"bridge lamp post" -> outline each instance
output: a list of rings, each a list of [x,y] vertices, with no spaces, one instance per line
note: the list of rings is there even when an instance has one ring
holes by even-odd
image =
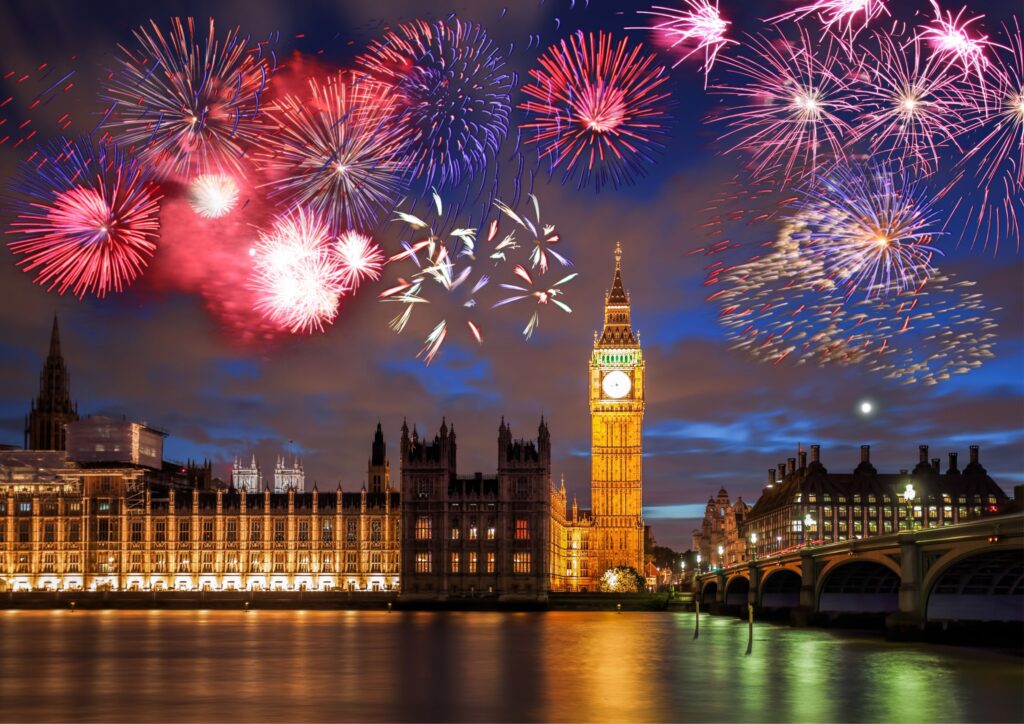
[[[805,534],[805,542],[809,542],[809,537],[807,534],[813,526],[816,528],[816,520],[808,512],[803,519],[803,527]]]
[[[751,554],[752,560],[756,560],[756,546],[758,537],[756,531],[750,534],[751,550]]]
[[[717,547],[718,559],[718,567],[723,569],[723,560],[724,548],[720,543]]]
[[[776,545],[776,550],[777,552],[781,551],[781,547],[782,537],[777,535],[776,539],[777,547]]]
[[[914,516],[914,506],[913,504],[916,497],[916,492],[913,486],[912,482],[908,482],[903,493],[907,507],[907,526],[908,530],[913,530],[917,529],[916,519]]]
[[[700,553],[699,552],[696,556],[697,572],[699,574],[701,570],[701,563],[702,557]]]

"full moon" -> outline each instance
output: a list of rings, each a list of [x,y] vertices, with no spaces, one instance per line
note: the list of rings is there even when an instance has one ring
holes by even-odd
[[[860,412],[865,415],[869,414],[873,411],[873,407],[872,403],[868,401],[865,401],[860,404]]]

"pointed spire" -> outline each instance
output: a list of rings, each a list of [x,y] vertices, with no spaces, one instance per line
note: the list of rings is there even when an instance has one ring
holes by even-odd
[[[56,314],[54,314],[49,351],[49,357],[61,357],[61,351],[58,318]]]
[[[617,242],[615,250],[615,268],[612,285],[606,296],[604,326],[601,335],[595,342],[595,346],[627,347],[635,347],[639,345],[631,327],[630,316],[629,297],[625,290],[622,280],[621,271],[621,261],[622,253],[621,244]]]

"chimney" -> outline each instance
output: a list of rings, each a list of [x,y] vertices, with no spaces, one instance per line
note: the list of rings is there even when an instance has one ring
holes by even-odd
[[[792,474],[796,468],[796,458],[788,458],[787,460],[788,466],[787,464],[788,473]]]
[[[970,464],[977,465],[979,464],[979,445],[970,445]]]
[[[768,475],[766,487],[773,487],[776,481],[776,472],[774,468],[768,468]]]
[[[785,477],[786,473],[785,467],[785,463],[779,463],[777,467],[778,476],[778,480],[782,481]]]
[[[959,472],[957,466],[957,461],[958,453],[954,452],[948,453],[949,464],[949,468],[946,474]]]
[[[811,451],[811,463],[820,463],[820,445],[816,444],[810,445]]]
[[[932,458],[931,462],[932,466],[936,473],[941,473],[941,462],[940,458]]]
[[[799,454],[800,469],[805,469],[807,466],[807,451],[800,451]]]
[[[919,463],[923,465],[927,465],[928,461],[928,455],[929,449],[928,445],[919,445]]]
[[[861,455],[861,463],[870,463],[870,445],[861,445],[860,449]]]

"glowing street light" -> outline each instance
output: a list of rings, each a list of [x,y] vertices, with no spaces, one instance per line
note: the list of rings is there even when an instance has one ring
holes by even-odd
[[[908,481],[903,494],[907,507],[907,529],[910,530],[916,529],[917,525],[916,519],[914,515],[914,501],[917,495],[915,490],[911,481]]]
[[[751,552],[752,558],[756,559],[756,546],[758,537],[756,531],[750,533]]]

